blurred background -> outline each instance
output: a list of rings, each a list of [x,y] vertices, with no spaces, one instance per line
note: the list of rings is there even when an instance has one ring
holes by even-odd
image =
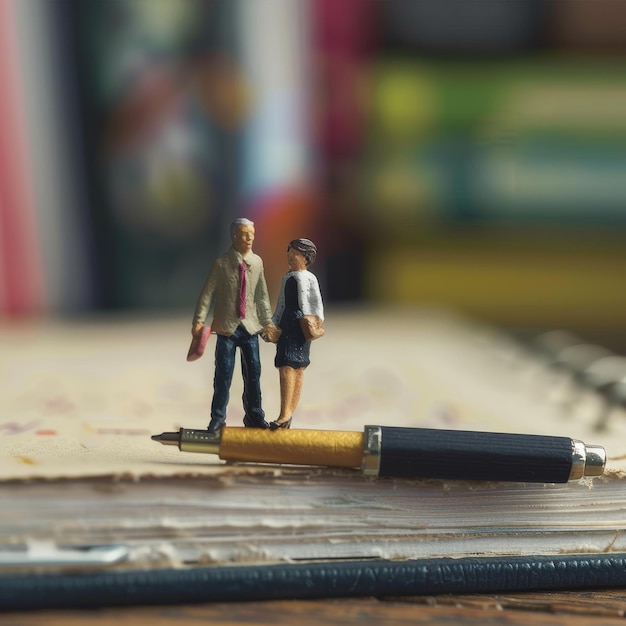
[[[626,0],[115,0],[0,0],[0,317],[63,316],[102,311],[188,312],[189,318],[211,261],[229,246],[228,227],[233,218],[246,215],[257,223],[256,251],[263,257],[273,302],[284,270],[286,242],[296,237],[311,237],[321,248],[315,270],[327,303],[441,304],[499,325],[570,328],[626,349]]]

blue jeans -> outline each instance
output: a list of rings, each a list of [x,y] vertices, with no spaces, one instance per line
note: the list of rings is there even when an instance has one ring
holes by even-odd
[[[215,354],[214,392],[211,410],[211,422],[209,429],[222,426],[226,419],[226,410],[229,400],[231,386],[235,363],[236,348],[239,347],[241,354],[241,365],[244,388],[243,394],[244,424],[248,426],[267,428],[262,404],[260,382],[261,370],[258,335],[250,335],[240,324],[231,336],[218,335]]]

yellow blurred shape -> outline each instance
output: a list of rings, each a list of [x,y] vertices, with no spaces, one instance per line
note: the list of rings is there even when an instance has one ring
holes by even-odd
[[[437,114],[437,101],[434,82],[424,73],[409,72],[401,68],[394,68],[387,71],[379,76],[375,84],[373,98],[374,115],[381,126],[381,130],[394,136],[414,135],[420,133],[432,126]]]
[[[575,84],[520,83],[511,87],[508,93],[502,101],[496,114],[489,118],[489,127],[508,127],[512,125],[520,129],[541,128],[583,131],[626,131],[626,85],[611,84],[606,81],[597,81],[579,85]]]
[[[434,303],[446,305],[498,323],[522,325],[589,327],[626,328],[626,291],[623,287],[626,274],[626,259],[613,257],[561,256],[543,252],[530,255],[489,250],[466,252],[408,249],[404,248],[378,252],[371,256],[369,267],[369,292],[375,299],[389,303]]]

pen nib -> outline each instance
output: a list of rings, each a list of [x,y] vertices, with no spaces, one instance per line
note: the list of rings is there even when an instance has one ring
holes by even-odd
[[[179,446],[179,433],[175,432],[166,432],[164,433],[151,436],[151,439],[160,443],[164,445],[172,445]]]

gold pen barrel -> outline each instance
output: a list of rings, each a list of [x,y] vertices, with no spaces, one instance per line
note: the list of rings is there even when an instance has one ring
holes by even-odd
[[[224,460],[303,465],[346,467],[361,467],[364,451],[364,432],[301,430],[280,430],[274,431],[234,427],[226,427],[221,430],[221,439],[219,447],[219,457]]]

